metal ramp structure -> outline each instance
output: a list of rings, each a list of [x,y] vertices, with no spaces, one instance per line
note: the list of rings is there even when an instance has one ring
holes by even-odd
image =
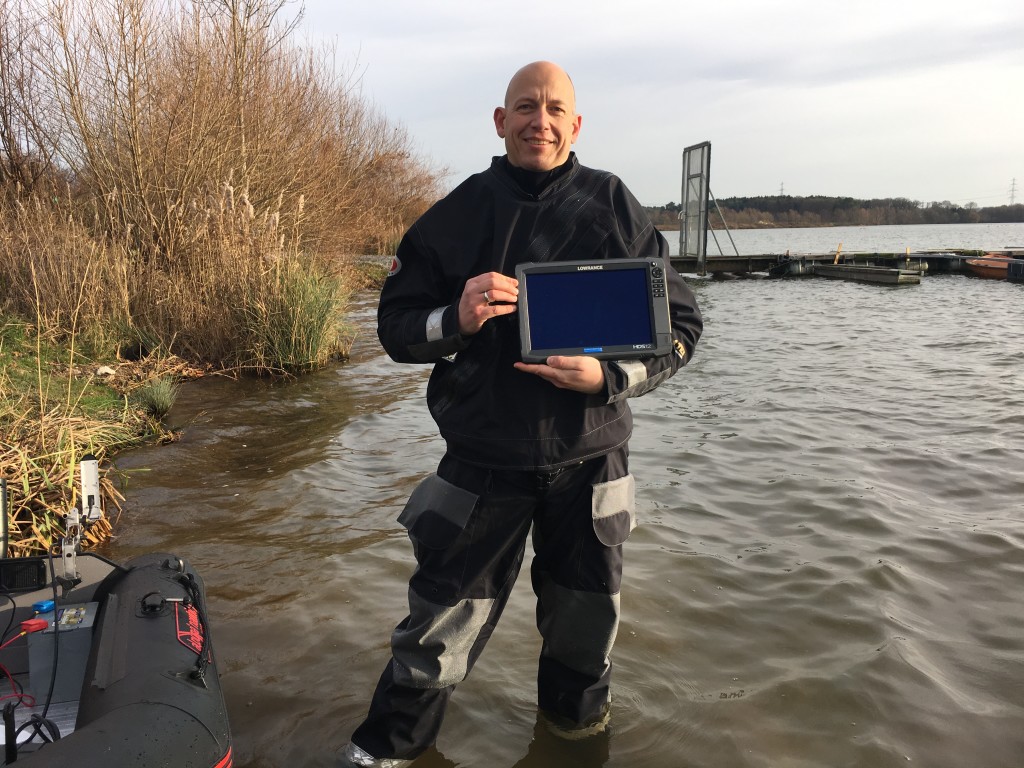
[[[702,276],[707,273],[707,235],[710,230],[720,255],[724,255],[714,231],[708,227],[709,201],[713,203],[721,219],[723,228],[728,236],[735,255],[739,254],[725,220],[710,188],[710,171],[711,143],[707,141],[684,148],[683,157],[679,258],[696,262],[696,273]]]
[[[681,258],[694,259],[697,265],[697,274],[706,275],[707,210],[710,191],[709,183],[711,144],[706,141],[686,148],[683,153],[680,239],[679,254]]]

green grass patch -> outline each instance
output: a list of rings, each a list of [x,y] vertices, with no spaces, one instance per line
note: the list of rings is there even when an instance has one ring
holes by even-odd
[[[348,295],[344,282],[340,277],[309,269],[298,261],[283,261],[252,284],[244,296],[240,310],[239,323],[249,343],[240,364],[254,369],[292,373],[307,372],[324,366],[332,359],[346,354],[344,339],[344,316]]]
[[[0,475],[7,480],[9,492],[10,556],[39,554],[54,546],[63,534],[64,515],[77,501],[77,468],[82,456],[88,452],[101,458],[110,451],[135,444],[153,433],[153,425],[142,412],[129,406],[127,397],[113,385],[114,375],[100,376],[98,362],[76,353],[72,341],[61,343],[45,338],[32,325],[9,316],[0,316]],[[85,544],[97,544],[111,533],[108,519],[92,527]],[[108,478],[103,477],[104,496],[115,505],[120,497]]]
[[[0,381],[4,382],[0,399],[4,406],[0,411],[10,415],[21,411],[47,413],[57,409],[70,415],[108,417],[124,409],[124,397],[97,375],[100,365],[83,353],[75,354],[73,347],[52,342],[40,336],[32,325],[12,317],[0,317]]]
[[[179,383],[175,376],[158,376],[137,389],[134,396],[136,404],[150,417],[161,422],[168,414],[176,399],[179,387]]]

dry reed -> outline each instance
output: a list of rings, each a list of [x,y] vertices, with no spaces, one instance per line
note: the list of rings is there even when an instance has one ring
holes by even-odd
[[[11,482],[16,552],[52,545],[73,494],[74,463],[85,449],[101,456],[139,435],[138,413],[127,405],[101,416],[83,406],[73,360],[85,351],[96,360],[152,359],[260,372],[301,372],[345,353],[344,313],[350,293],[357,287],[356,257],[385,248],[437,195],[441,174],[414,155],[406,132],[373,110],[359,94],[354,70],[338,75],[330,51],[305,50],[291,42],[293,28],[281,20],[285,0],[170,0],[53,0],[45,4],[0,0],[0,236],[0,312],[29,322],[38,339],[50,339],[70,352],[64,380],[40,369],[30,393],[0,370],[0,469]]]
[[[97,407],[87,408],[84,401],[89,395],[89,381],[76,376],[76,362],[72,352],[64,372],[55,371],[49,362],[52,352],[36,326],[34,337],[15,345],[6,324],[0,339],[0,359],[11,362],[0,368],[0,476],[7,480],[9,488],[8,553],[13,556],[39,554],[50,550],[64,534],[64,516],[79,500],[75,481],[80,457],[89,451],[102,459],[106,452],[138,440],[140,424],[138,415],[112,398],[106,400],[103,419],[88,414]],[[92,546],[108,538],[111,529],[109,519],[104,518],[87,528],[85,546]],[[100,483],[111,512],[117,509],[120,496],[105,472]],[[34,389],[14,380],[15,359],[36,369],[19,371],[22,378],[34,377]],[[24,351],[32,346],[34,353],[30,358]]]
[[[353,282],[354,258],[392,245],[401,231],[437,196],[440,174],[412,155],[409,137],[360,98],[352,75],[335,74],[329,52],[304,50],[290,42],[291,28],[278,20],[284,2],[273,0],[150,3],[145,0],[56,0],[45,7],[0,0],[0,11],[9,22],[0,35],[0,73],[7,98],[0,113],[0,214],[8,225],[0,228],[0,267],[12,277],[0,287],[0,303],[23,317],[41,311],[46,329],[66,332],[80,289],[86,284],[79,333],[88,342],[137,354],[155,351],[219,365],[270,371],[308,369],[343,351],[344,330],[340,322]],[[36,306],[33,286],[40,288],[41,306]]]

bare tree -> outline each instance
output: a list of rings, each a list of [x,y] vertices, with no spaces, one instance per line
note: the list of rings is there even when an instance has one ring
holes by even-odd
[[[52,181],[55,169],[50,144],[44,136],[42,106],[44,99],[33,43],[38,37],[41,21],[32,8],[16,0],[0,0],[0,189],[16,185],[25,192],[33,192],[43,180]]]
[[[19,231],[0,241],[0,254],[20,276],[43,275],[56,281],[46,296],[70,297],[77,271],[59,262],[87,258],[96,279],[111,286],[108,322],[148,338],[174,343],[197,358],[216,359],[234,342],[234,306],[278,306],[270,296],[305,273],[315,278],[343,265],[345,255],[388,247],[419,212],[437,196],[440,173],[414,155],[406,131],[366,104],[352,70],[337,70],[330,51],[304,49],[291,42],[295,21],[284,19],[285,0],[0,0],[4,18],[0,41],[0,188],[25,194],[44,177],[67,180],[56,195],[35,196],[30,206],[13,199]],[[48,268],[32,270],[43,255]]]

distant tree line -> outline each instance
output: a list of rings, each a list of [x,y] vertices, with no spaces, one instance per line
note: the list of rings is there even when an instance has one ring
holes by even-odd
[[[709,212],[709,225],[715,229],[722,229],[722,217],[729,228],[738,229],[839,226],[844,225],[880,225],[1024,222],[1024,204],[981,207],[972,202],[962,206],[947,201],[924,203],[906,198],[892,198],[864,200],[847,197],[777,195],[773,196],[733,197],[718,200],[721,218],[712,202]],[[678,228],[681,205],[671,202],[666,205],[645,208],[657,227],[668,229]]]

